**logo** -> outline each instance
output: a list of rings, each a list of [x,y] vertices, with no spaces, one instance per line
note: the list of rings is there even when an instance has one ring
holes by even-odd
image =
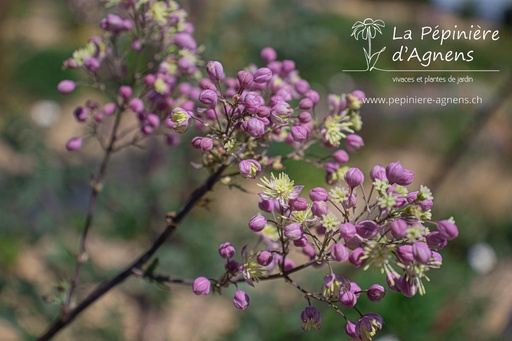
[[[358,41],[360,36],[364,40],[368,40],[368,49],[363,47],[367,68],[364,70],[358,70],[361,71],[370,71],[377,68],[374,66],[377,62],[381,53],[387,48],[385,47],[376,52],[372,53],[372,39],[374,39],[377,33],[377,32],[382,35],[382,31],[381,28],[385,27],[384,21],[379,19],[378,20],[374,20],[370,18],[367,18],[363,21],[357,21],[352,27],[352,35]],[[359,71],[357,70],[351,70],[354,71]]]
[[[367,18],[362,21],[356,21],[352,26],[351,36],[358,40],[362,39],[368,43],[367,47],[363,47],[366,69],[344,70],[342,72],[366,72],[375,70],[385,72],[499,72],[499,70],[493,69],[473,70],[468,68],[460,69],[446,68],[448,69],[433,69],[431,65],[462,65],[471,63],[475,58],[475,50],[452,50],[448,47],[451,43],[459,49],[462,42],[466,41],[468,46],[474,46],[473,41],[483,41],[490,49],[492,44],[499,40],[499,30],[484,29],[479,25],[471,25],[461,28],[456,23],[450,27],[430,26],[423,26],[419,28],[400,30],[393,26],[392,40],[400,44],[392,44],[396,51],[390,51],[387,47],[375,48],[373,40],[379,35],[383,35],[383,30],[386,26],[385,22],[380,19]],[[388,69],[376,67],[378,60],[386,60],[388,65],[403,66],[402,62],[408,66],[400,69]],[[429,42],[433,49],[424,50],[425,42]],[[418,41],[422,41],[421,48],[414,45]],[[410,69],[410,65],[417,65],[417,69]]]

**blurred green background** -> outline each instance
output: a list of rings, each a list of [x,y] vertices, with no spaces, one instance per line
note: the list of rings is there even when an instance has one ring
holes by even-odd
[[[426,296],[409,299],[390,292],[381,304],[361,302],[361,310],[381,313],[386,323],[379,340],[512,340],[512,162],[511,85],[505,85],[511,71],[512,47],[509,0],[498,12],[490,13],[474,2],[468,5],[445,1],[441,7],[427,1],[391,2],[387,1],[193,0],[182,2],[196,25],[196,40],[205,46],[204,60],[220,60],[230,76],[249,63],[260,65],[259,52],[264,46],[274,46],[280,59],[294,59],[301,74],[320,94],[347,92],[359,87],[370,97],[431,96],[481,96],[482,105],[366,105],[362,111],[366,147],[352,157],[351,163],[367,171],[375,164],[400,160],[406,167],[416,171],[416,183],[435,187],[434,218],[456,217],[461,236],[442,251],[444,266],[431,274]],[[72,109],[93,94],[82,90],[66,98],[59,97],[55,86],[63,78],[79,79],[81,74],[61,70],[62,61],[94,34],[105,10],[96,1],[80,0],[3,0],[0,7],[0,340],[29,340],[42,331],[59,311],[59,296],[74,267],[72,255],[76,252],[88,196],[88,181],[99,165],[97,147],[91,142],[80,153],[70,154],[64,150],[65,140],[82,132],[72,117]],[[227,290],[223,296],[196,297],[188,287],[164,288],[132,278],[90,308],[55,340],[344,340],[343,320],[322,306],[323,329],[306,333],[301,330],[299,316],[306,302],[284,282],[264,283],[248,289],[252,306],[244,312],[235,311],[231,304],[232,290]],[[89,245],[91,260],[86,266],[79,292],[83,296],[97,283],[115,273],[148,246],[161,229],[165,212],[178,209],[184,199],[206,174],[189,168],[190,160],[199,156],[185,147],[168,148],[160,140],[150,140],[143,150],[131,150],[115,156],[99,206]],[[502,70],[498,73],[468,73],[475,81],[467,84],[394,84],[388,72],[345,73],[341,70],[364,68],[362,47],[367,45],[350,37],[352,24],[367,17],[385,20],[388,29],[374,41],[395,51],[401,42],[392,41],[390,27],[413,29],[426,25],[477,25],[500,30],[500,39],[497,43],[459,41],[445,47],[454,50],[475,50],[475,62],[450,64],[450,68]],[[162,272],[187,278],[218,275],[223,267],[217,256],[217,245],[230,239],[237,248],[251,241],[246,222],[257,210],[257,196],[219,187],[214,193],[216,198],[207,208],[198,208],[174,237],[158,252]],[[323,184],[323,171],[287,163],[288,171],[295,181],[309,188]],[[383,282],[382,275],[371,272],[357,273],[345,266],[338,269],[364,286]],[[295,277],[312,291],[320,287],[324,271],[313,268]],[[414,41],[420,50],[440,48],[425,41]],[[396,65],[382,55],[378,66],[391,69]]]

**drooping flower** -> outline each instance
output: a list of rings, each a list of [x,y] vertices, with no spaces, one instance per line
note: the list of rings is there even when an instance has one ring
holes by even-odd
[[[302,328],[304,331],[309,330],[313,327],[314,328],[318,330],[320,329],[322,324],[321,315],[319,311],[314,307],[312,306],[308,306],[301,312]]]

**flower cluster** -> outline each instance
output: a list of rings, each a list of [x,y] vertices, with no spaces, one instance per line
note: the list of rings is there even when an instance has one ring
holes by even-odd
[[[198,45],[193,37],[194,26],[186,20],[187,13],[173,1],[110,1],[110,5],[118,5],[120,14],[109,14],[99,23],[103,35],[92,37],[86,46],[74,52],[72,57],[64,62],[64,67],[72,69],[81,69],[88,74],[90,81],[78,83],[70,80],[63,80],[58,85],[58,91],[65,95],[72,93],[78,85],[88,86],[102,90],[110,100],[102,104],[94,100],[89,100],[82,106],[75,108],[74,115],[78,122],[85,123],[90,127],[90,132],[87,136],[96,136],[104,148],[108,148],[108,142],[103,139],[104,120],[109,117],[115,117],[119,123],[121,114],[125,120],[127,115],[136,122],[133,127],[124,132],[125,139],[119,142],[123,144],[135,144],[149,135],[158,133],[165,136],[169,144],[174,145],[180,140],[177,134],[185,131],[195,106],[189,98],[196,98],[197,94],[194,89],[182,80],[197,77],[200,60],[198,54]],[[71,151],[80,149],[83,137],[74,137],[68,141],[66,148]]]
[[[262,66],[251,64],[237,72],[235,77],[227,76],[220,61],[209,61],[202,69],[198,54],[198,46],[192,35],[194,28],[186,19],[186,14],[174,1],[138,0],[111,0],[108,4],[117,6],[122,14],[109,14],[101,22],[102,36],[92,38],[87,46],[75,52],[64,66],[86,70],[92,82],[87,84],[103,91],[111,99],[106,103],[90,100],[73,112],[77,121],[86,123],[108,153],[138,142],[150,135],[163,135],[171,146],[185,139],[201,154],[201,166],[210,172],[210,180],[240,187],[236,178],[260,179],[258,212],[248,220],[248,228],[259,238],[254,247],[242,246],[239,260],[234,246],[227,241],[218,247],[219,256],[225,261],[225,271],[217,278],[197,277],[192,284],[193,292],[198,295],[220,292],[231,285],[236,288],[232,304],[243,311],[250,305],[250,297],[238,287],[244,282],[251,286],[263,280],[282,278],[303,293],[308,305],[300,315],[303,330],[322,328],[321,312],[313,306],[313,301],[333,307],[346,320],[345,331],[350,338],[370,341],[383,324],[382,317],[374,313],[362,314],[356,306],[362,294],[372,302],[380,302],[387,291],[380,283],[363,289],[335,269],[336,263],[346,263],[363,270],[376,269],[384,275],[388,288],[409,297],[426,292],[424,283],[430,270],[441,267],[442,259],[438,252],[459,234],[453,219],[438,221],[432,219],[433,196],[425,185],[414,191],[408,188],[414,181],[414,172],[403,167],[399,161],[373,167],[367,176],[358,167],[350,166],[350,155],[365,145],[358,132],[362,127],[360,109],[366,94],[359,90],[346,94],[328,95],[329,111],[323,114],[316,111],[321,97],[300,74],[292,60],[278,60],[276,51],[268,46],[261,51]],[[283,160],[295,160],[309,163],[325,170],[326,186],[313,188],[307,193],[284,172]],[[311,266],[322,269],[317,290],[307,290],[292,279],[290,275]],[[290,152],[283,155],[271,155],[269,149],[271,143],[286,143]],[[75,90],[77,83],[65,79],[58,86],[59,93],[69,94]],[[76,137],[68,141],[66,148],[75,151],[82,146],[82,138]],[[117,129],[128,114],[136,121],[134,128]],[[324,156],[308,152],[313,145],[324,147]],[[109,117],[115,119],[107,135],[102,123]],[[351,308],[358,313],[357,321],[344,315]],[[307,259],[298,265],[298,253]],[[266,169],[271,175],[262,175]]]

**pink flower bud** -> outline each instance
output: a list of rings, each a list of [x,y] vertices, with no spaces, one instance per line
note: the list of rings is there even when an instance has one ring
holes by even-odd
[[[346,138],[345,143],[347,150],[352,153],[356,151],[364,146],[364,142],[363,140],[359,135],[355,134],[348,134]]]
[[[267,223],[267,219],[263,216],[259,215],[254,215],[250,220],[248,225],[251,230],[255,232],[259,232],[261,231],[266,227]]]
[[[87,108],[81,107],[77,107],[74,111],[74,115],[76,119],[80,122],[82,122],[86,121],[89,115],[89,111]]]
[[[384,297],[386,293],[386,291],[384,287],[378,284],[374,284],[368,289],[367,294],[368,299],[372,302],[380,302]]]
[[[114,114],[117,107],[115,103],[111,102],[107,103],[103,106],[103,111],[105,115],[110,116]]]
[[[259,251],[257,258],[257,263],[263,266],[268,266],[273,260],[273,256],[271,252],[265,250],[260,252]]]
[[[220,245],[218,251],[220,256],[225,259],[229,259],[233,257],[235,254],[235,248],[228,242],[227,242]]]
[[[206,89],[201,92],[199,96],[199,100],[202,104],[213,107],[217,104],[217,95],[215,91],[208,89]]]
[[[68,140],[66,144],[66,149],[69,151],[74,151],[79,150],[82,146],[82,138],[76,137]]]
[[[400,286],[401,292],[402,294],[407,297],[411,297],[415,296],[418,290],[418,287],[414,284],[408,282],[407,280],[403,279],[401,282],[401,288]]]
[[[391,274],[387,276],[386,277],[386,281],[389,288],[391,290],[395,292],[401,292],[401,284],[403,280],[402,276],[401,276],[395,272],[391,272]]]
[[[458,229],[456,225],[447,220],[443,220],[438,222],[437,228],[441,235],[447,239],[447,240],[451,240],[456,238],[457,237],[459,233]]]
[[[342,293],[341,294],[339,300],[340,304],[345,308],[350,308],[354,307],[357,302],[357,298],[355,294],[351,291],[347,291]]]
[[[249,306],[250,300],[249,296],[243,291],[241,290],[237,290],[234,297],[233,302],[234,305],[237,309],[244,310]]]
[[[263,136],[265,132],[265,124],[258,118],[252,118],[248,121],[246,121],[245,130],[249,135],[255,138],[259,138]]]
[[[328,193],[326,189],[321,187],[316,187],[312,189],[311,189],[309,193],[309,196],[312,201],[327,201],[329,198]]]
[[[57,87],[57,88],[60,94],[65,95],[67,95],[71,93],[75,90],[76,86],[76,84],[74,81],[68,80],[64,80],[60,82],[59,83]]]
[[[375,165],[370,172],[370,176],[373,182],[378,179],[381,180],[385,180],[386,178],[386,171],[384,167],[380,165]]]
[[[308,203],[306,199],[304,198],[298,198],[296,199],[291,199],[289,203],[292,210],[297,211],[304,211],[307,209],[308,205]]]
[[[298,120],[299,118],[300,123],[304,124],[310,122],[312,119],[311,114],[309,112],[303,111],[305,112],[301,112],[298,116]]]
[[[299,94],[304,95],[310,90],[310,86],[308,82],[306,80],[302,80],[302,79],[295,82],[294,86],[296,90]]]
[[[343,238],[346,240],[348,240],[352,238],[356,235],[356,227],[351,223],[347,222],[340,225],[339,231],[342,238]]]
[[[193,292],[197,295],[208,295],[210,291],[211,284],[209,280],[207,278],[203,277],[199,277],[194,280],[193,287]]]
[[[379,225],[375,222],[371,220],[360,221],[356,226],[356,230],[358,235],[366,239],[370,239],[376,236],[377,234],[379,229]]]
[[[209,77],[213,82],[218,82],[224,79],[225,77],[223,67],[221,63],[217,61],[209,61],[206,66],[206,70]]]
[[[393,236],[398,239],[398,238],[402,238],[406,236],[407,228],[408,227],[406,221],[402,219],[393,220],[390,224],[391,231]]]
[[[303,110],[309,110],[313,108],[314,106],[314,105],[313,101],[309,98],[305,97],[307,98],[303,98],[299,103],[299,108]]]
[[[328,206],[327,202],[323,201],[314,201],[311,210],[314,215],[318,217],[320,217],[323,215],[327,214],[328,210]]]
[[[253,76],[253,81],[256,83],[265,83],[269,81],[272,76],[272,71],[268,68],[264,67],[257,69]]]
[[[308,136],[308,132],[304,127],[300,126],[293,126],[291,130],[291,134],[293,138],[294,141],[298,142],[302,142],[306,140]]]
[[[364,252],[363,248],[359,247],[351,251],[348,259],[350,263],[356,267],[357,268],[359,268],[363,266],[365,262],[365,260],[361,259],[363,257],[364,253]]]
[[[336,243],[332,245],[331,250],[331,255],[332,259],[338,262],[344,262],[348,259],[349,255],[349,251],[347,249],[343,244],[339,243]]]
[[[277,57],[277,53],[276,52],[273,48],[270,47],[266,47],[261,50],[260,56],[263,61],[267,63],[274,61]]]
[[[347,336],[355,340],[359,339],[359,338],[356,333],[356,323],[349,321],[347,321],[347,322],[344,329]]]
[[[423,242],[414,242],[412,246],[413,256],[416,261],[422,264],[428,264],[431,258],[432,254],[432,252],[428,246],[428,245]]]
[[[253,83],[253,76],[250,72],[244,71],[242,70],[237,73],[237,77],[239,84],[240,88],[249,88]]]
[[[361,170],[360,170],[356,167],[352,167],[345,173],[344,178],[347,183],[351,189],[352,189],[360,185],[364,182],[364,176]]]
[[[262,168],[259,162],[253,159],[246,159],[248,160],[243,160],[239,163],[238,167],[240,173],[243,178],[248,178],[253,179],[258,175],[261,173]]]
[[[119,89],[119,96],[124,99],[126,100],[130,98],[132,94],[133,91],[131,87],[129,86],[121,86]]]
[[[300,239],[303,235],[304,234],[301,225],[297,223],[293,223],[286,226],[285,225],[284,231],[284,235],[291,240],[296,240]]]
[[[130,109],[136,113],[140,113],[144,111],[144,104],[142,100],[140,98],[136,97],[131,100],[129,105]]]
[[[413,249],[412,245],[401,245],[403,246],[398,247],[396,251],[399,259],[403,264],[412,263],[414,260]]]
[[[334,160],[338,163],[341,164],[343,164],[349,161],[349,156],[347,152],[341,149],[339,150],[338,150],[332,155]]]

